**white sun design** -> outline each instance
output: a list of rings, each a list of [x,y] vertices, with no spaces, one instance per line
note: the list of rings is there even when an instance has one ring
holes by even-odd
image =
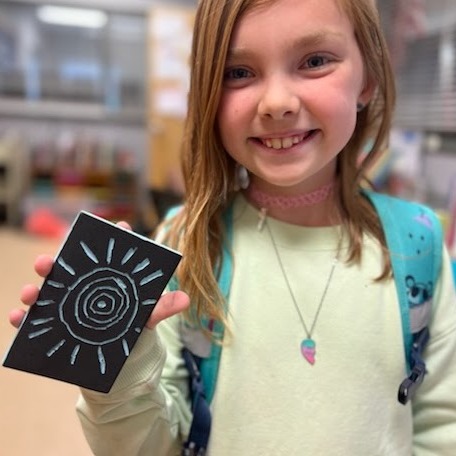
[[[95,346],[100,373],[105,374],[107,370],[107,363],[103,349],[111,344],[120,342],[122,352],[127,358],[131,351],[125,335],[132,329],[138,334],[142,331],[140,327],[133,327],[141,306],[155,306],[156,299],[140,299],[142,287],[163,276],[162,269],[154,270],[150,268],[152,262],[147,258],[135,261],[138,256],[138,248],[129,248],[123,256],[119,264],[114,264],[115,239],[110,237],[104,258],[99,258],[85,242],[79,240],[79,245],[85,255],[94,265],[93,269],[79,277],[76,269],[59,256],[55,264],[67,273],[69,284],[46,279],[46,285],[61,292],[62,296],[61,300],[37,300],[37,307],[58,306],[58,316],[31,320],[32,330],[28,335],[28,339],[35,339],[53,330],[56,323],[63,323],[68,335],[47,350],[46,356],[50,358],[66,344],[72,343],[70,361],[71,366],[75,364],[82,346]]]

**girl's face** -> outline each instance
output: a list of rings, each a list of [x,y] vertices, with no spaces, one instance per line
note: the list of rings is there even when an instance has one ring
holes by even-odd
[[[356,41],[352,24],[336,0],[280,0],[268,6],[251,10],[239,20],[233,32],[225,68],[224,86],[217,119],[223,145],[229,154],[252,173],[251,177],[260,188],[285,194],[309,191],[329,182],[335,175],[336,157],[352,136],[357,119],[357,103],[367,104],[374,88],[366,84],[362,58]]]

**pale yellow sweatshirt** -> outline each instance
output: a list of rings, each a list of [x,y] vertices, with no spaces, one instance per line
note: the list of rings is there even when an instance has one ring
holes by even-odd
[[[293,302],[267,230],[257,230],[257,211],[240,198],[235,205],[234,236],[234,272],[229,302],[229,314],[233,335],[229,345],[223,348],[216,391],[212,404],[213,424],[209,448],[209,456],[305,455],[319,456],[456,456],[456,299],[448,254],[445,249],[442,273],[435,295],[430,340],[426,356],[428,373],[412,405],[403,406],[397,400],[397,390],[406,373],[401,322],[394,282],[373,282],[381,268],[379,248],[373,240],[366,238],[361,265],[349,265],[339,261],[328,284],[332,261],[336,254],[339,235],[338,228],[304,228],[268,220],[304,325]],[[188,401],[187,374],[180,355],[180,316],[161,323],[157,331],[144,331],[110,393],[106,395],[84,390],[77,407],[84,431],[96,456],[174,455],[180,452],[181,439],[187,434],[191,417]],[[300,345],[306,334],[304,324],[316,343],[316,362],[312,365],[302,357]],[[320,302],[326,285],[328,290],[320,307]],[[342,259],[347,245],[343,243],[341,253]]]

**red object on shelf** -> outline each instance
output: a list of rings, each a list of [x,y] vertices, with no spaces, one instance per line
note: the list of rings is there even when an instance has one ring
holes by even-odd
[[[25,227],[26,231],[32,234],[48,237],[57,238],[63,238],[69,230],[69,223],[60,218],[49,209],[47,208],[39,208],[33,211],[32,211],[25,221]]]

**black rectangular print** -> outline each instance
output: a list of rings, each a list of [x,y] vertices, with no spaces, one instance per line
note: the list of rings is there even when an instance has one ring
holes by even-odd
[[[53,268],[44,281],[36,303],[32,306],[18,332],[4,361],[4,366],[56,379],[100,392],[108,392],[136,342],[153,309],[181,259],[181,255],[144,237],[124,229],[83,211],[77,217],[55,260]]]

